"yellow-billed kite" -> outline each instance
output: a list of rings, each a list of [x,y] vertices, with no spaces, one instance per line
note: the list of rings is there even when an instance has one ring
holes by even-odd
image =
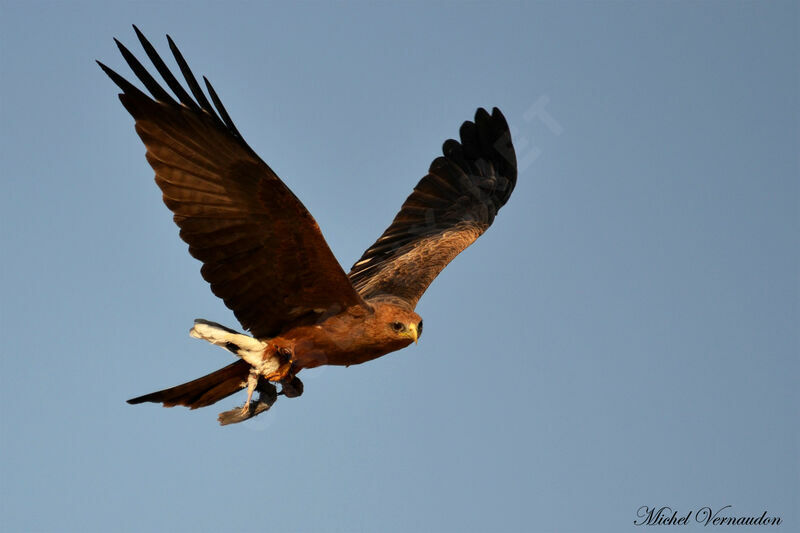
[[[514,189],[517,175],[516,159],[507,122],[497,107],[490,113],[478,108],[473,122],[464,122],[460,129],[460,141],[448,140],[391,224],[346,274],[334,257],[312,215],[263,160],[245,143],[209,82],[203,77],[210,102],[171,38],[166,38],[190,92],[181,85],[147,39],[133,26],[145,52],[173,95],[160,85],[126,47],[116,41],[122,55],[149,95],[98,61],[105,73],[121,88],[120,100],[135,120],[135,128],[147,148],[146,158],[155,171],[155,179],[192,256],[203,262],[201,273],[215,294],[225,302],[252,337],[205,320],[196,320],[190,334],[223,347],[240,357],[236,362],[194,381],[129,400],[129,403],[154,402],[169,406],[205,407],[247,387],[245,406],[220,414],[221,424],[239,422],[268,409],[279,395],[274,383],[281,383],[281,394],[292,397],[302,394],[302,384],[296,376],[300,370],[325,365],[351,365],[365,362],[415,343],[422,332],[422,319],[414,311],[419,298],[447,264],[485,232]]]

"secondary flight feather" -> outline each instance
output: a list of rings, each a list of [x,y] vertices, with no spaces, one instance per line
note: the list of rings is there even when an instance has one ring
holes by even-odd
[[[143,34],[133,26],[146,55],[172,94],[168,92],[124,45],[115,40],[121,54],[147,93],[98,61],[101,68],[121,90],[120,101],[135,120],[135,127],[146,148],[146,157],[155,172],[155,178],[191,255],[202,262],[201,274],[252,337],[206,320],[196,320],[190,335],[219,345],[239,357],[234,363],[196,380],[129,400],[129,403],[154,402],[169,406],[206,407],[246,387],[248,396],[243,406],[220,414],[221,424],[240,422],[269,409],[279,394],[296,398],[304,388],[297,375],[302,369],[325,365],[350,365],[366,362],[418,341],[423,321],[414,311],[419,298],[449,262],[485,232],[512,193],[517,179],[516,159],[507,122],[497,107],[490,113],[481,108],[460,129],[460,141],[448,140],[390,225],[346,274],[334,257],[312,215],[239,133],[211,84],[203,77],[208,98],[172,39],[166,38],[188,91],[173,74]]]

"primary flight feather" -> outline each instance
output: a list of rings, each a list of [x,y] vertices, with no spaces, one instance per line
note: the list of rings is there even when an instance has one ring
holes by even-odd
[[[221,298],[252,337],[206,320],[196,320],[190,334],[223,347],[240,357],[236,362],[194,381],[132,399],[129,403],[152,402],[196,408],[210,405],[242,389],[249,390],[244,406],[219,414],[222,425],[243,421],[271,407],[279,393],[291,397],[302,395],[303,386],[296,374],[302,369],[324,365],[351,365],[369,361],[418,341],[423,321],[414,311],[420,296],[448,263],[486,231],[514,189],[517,175],[516,160],[506,119],[496,107],[491,114],[479,107],[472,122],[462,123],[459,141],[449,140],[401,208],[391,225],[346,274],[334,257],[312,215],[264,161],[244,141],[208,80],[203,78],[210,102],[171,38],[166,39],[190,92],[184,88],[140,31],[133,26],[144,51],[174,95],[170,95],[125,46],[115,40],[122,55],[149,95],[103,64],[97,63],[122,91],[120,100],[135,120],[135,129],[147,148],[146,158],[155,171],[155,179],[192,256],[203,262],[201,272],[215,294]]]

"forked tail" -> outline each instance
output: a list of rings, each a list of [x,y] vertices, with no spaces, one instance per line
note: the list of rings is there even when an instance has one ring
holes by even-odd
[[[245,361],[240,359],[225,367],[207,375],[183,384],[128,400],[128,404],[137,404],[147,402],[162,403],[166,407],[181,405],[194,409],[211,405],[237,392],[245,387],[250,369],[250,365]]]

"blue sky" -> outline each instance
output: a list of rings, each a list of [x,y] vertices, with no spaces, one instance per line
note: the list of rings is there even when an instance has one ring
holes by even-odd
[[[638,507],[667,505],[681,512],[732,505],[732,516],[782,516],[780,531],[797,530],[800,504],[798,449],[798,175],[798,6],[789,2],[589,2],[389,4],[259,3],[0,3],[0,154],[2,162],[2,365],[0,375],[0,524],[5,531],[505,531],[633,532]],[[130,25],[135,22],[166,56],[166,32],[175,39],[196,73],[208,75],[245,138],[310,209],[345,269],[379,236],[445,141],[480,107],[500,106],[511,125],[521,167],[517,189],[489,232],[445,269],[418,305],[426,327],[419,344],[359,367],[315,369],[304,374],[306,393],[247,423],[221,429],[215,415],[243,401],[241,395],[199,411],[127,405],[125,399],[194,378],[230,362],[230,354],[187,336],[196,316],[237,327],[234,316],[208,289],[164,207],[132,123],[94,59],[129,75],[111,37],[119,38],[144,59]]]

